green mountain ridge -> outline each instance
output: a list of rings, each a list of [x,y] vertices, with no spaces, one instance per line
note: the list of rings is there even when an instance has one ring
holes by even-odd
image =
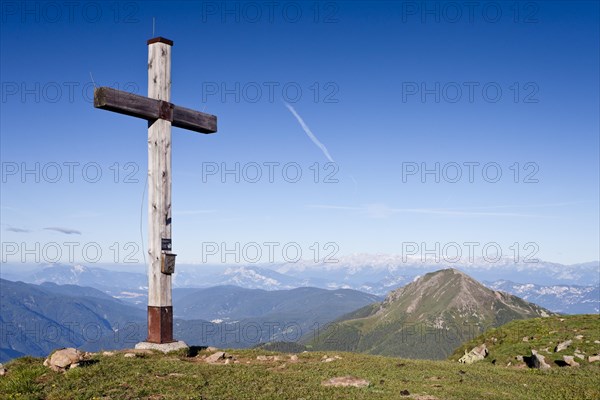
[[[506,293],[489,289],[464,273],[454,269],[446,269],[427,274],[404,287],[391,292],[383,302],[370,305],[342,317],[325,330],[305,339],[307,346],[315,350],[329,350],[350,351],[411,358],[440,359],[447,358],[461,344],[477,336],[488,328],[497,327],[513,320],[556,315],[538,306]]]
[[[583,314],[581,315],[557,316],[513,321],[499,327],[491,329],[461,346],[450,356],[450,360],[457,361],[464,353],[481,344],[486,344],[489,354],[482,362],[504,365],[522,366],[524,362],[517,359],[518,356],[527,357],[531,355],[531,350],[537,350],[552,367],[562,366],[563,356],[574,356],[576,360],[583,367],[590,365],[589,357],[600,354],[600,316],[596,314]],[[571,344],[561,351],[554,351],[557,345],[571,340]]]

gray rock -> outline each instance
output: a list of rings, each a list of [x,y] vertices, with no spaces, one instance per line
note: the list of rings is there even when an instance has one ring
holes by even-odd
[[[183,349],[189,349],[186,343],[182,341],[176,341],[178,342],[164,343],[160,344],[148,342],[140,342],[135,345],[135,349],[146,350],[157,350],[162,352],[166,354],[166,353]]]
[[[5,375],[7,370],[4,367],[2,363],[0,363],[0,376],[4,376]]]
[[[459,359],[459,363],[471,364],[478,361],[483,360],[489,353],[485,344],[477,346],[467,353],[466,350],[464,355]]]
[[[572,340],[569,340],[562,342],[557,345],[554,350],[554,352],[559,352],[566,349],[567,348],[572,344]]]
[[[65,348],[55,352],[49,357],[44,361],[44,365],[48,367],[57,372],[63,372],[71,367],[75,364],[78,364],[83,358],[83,354],[78,350],[74,348]]]
[[[531,367],[541,369],[547,369],[551,368],[551,366],[545,362],[545,357],[537,352],[537,351],[532,349],[531,351],[532,357],[531,355],[531,360],[532,362]]]
[[[225,358],[226,353],[224,352],[216,352],[208,357],[204,360],[208,363],[215,363]]]
[[[579,363],[575,361],[573,356],[569,356],[565,355],[563,357],[564,362],[568,365],[572,367],[579,367],[580,365]]]

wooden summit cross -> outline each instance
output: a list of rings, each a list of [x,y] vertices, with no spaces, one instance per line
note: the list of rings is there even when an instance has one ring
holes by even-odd
[[[171,251],[171,127],[173,126],[202,133],[213,133],[217,131],[217,120],[215,116],[174,105],[170,102],[171,92],[171,51],[173,41],[160,37],[148,40],[148,97],[141,96],[105,87],[94,89],[94,107],[148,120],[148,233],[150,261],[148,267],[148,333],[147,342],[158,344],[174,342],[173,331],[172,288],[171,275],[174,271],[175,255]]]

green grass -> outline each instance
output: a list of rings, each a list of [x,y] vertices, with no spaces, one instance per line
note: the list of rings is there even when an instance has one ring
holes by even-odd
[[[600,353],[600,344],[594,341],[600,341],[600,315],[574,315],[566,316],[530,319],[513,321],[498,328],[490,329],[480,336],[459,347],[449,359],[458,360],[464,353],[465,348],[469,350],[482,343],[486,343],[490,354],[483,362],[491,363],[495,360],[497,364],[504,365],[509,363],[516,364],[515,356],[529,356],[532,348],[537,350],[552,367],[558,367],[555,361],[563,361],[563,355],[573,355],[577,349],[585,356],[585,360],[575,359],[583,367],[588,365],[588,356]],[[573,344],[569,348],[557,353],[553,352],[557,344],[566,340],[572,340]],[[576,339],[576,335],[582,335],[583,339]],[[523,337],[527,337],[527,341],[523,341]]]
[[[257,361],[255,356],[273,354],[262,350],[230,350],[239,359],[239,364],[209,365],[197,358],[187,356],[181,352],[176,355],[153,354],[135,358],[125,358],[121,352],[111,357],[95,355],[87,365],[61,373],[56,373],[42,366],[43,359],[23,358],[8,363],[6,376],[0,378],[0,399],[9,399],[249,399],[381,399],[414,398],[468,399],[529,399],[533,396],[544,399],[598,399],[600,394],[597,384],[600,377],[600,369],[596,364],[576,369],[556,368],[546,371],[510,368],[486,363],[463,365],[449,361],[408,360],[350,353],[326,353],[320,352],[299,354],[299,362],[281,361]],[[372,384],[365,388],[333,388],[320,386],[322,381],[334,377],[347,375],[367,379]],[[321,362],[323,354],[340,355],[342,359],[327,363]],[[401,396],[403,390],[408,390],[410,396]]]

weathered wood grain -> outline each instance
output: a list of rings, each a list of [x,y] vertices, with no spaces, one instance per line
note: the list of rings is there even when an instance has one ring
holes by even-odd
[[[148,268],[148,307],[167,307],[172,306],[172,276],[161,273],[162,239],[171,239],[171,122],[163,119],[158,119],[149,123],[148,134],[148,197],[149,203],[148,214],[149,222],[148,226],[150,262]],[[169,101],[171,89],[170,72],[170,46],[162,42],[154,42],[148,46],[149,50],[148,67],[148,97],[152,99]]]
[[[151,98],[130,93],[107,87],[100,87],[95,89],[94,94],[94,107],[144,119],[152,122],[158,119],[164,118],[164,112],[160,112],[162,106],[164,111],[164,104],[161,99]],[[217,117],[213,115],[178,106],[171,104],[172,110],[172,126],[205,134],[213,133],[217,131]],[[151,94],[159,96],[156,92]]]

